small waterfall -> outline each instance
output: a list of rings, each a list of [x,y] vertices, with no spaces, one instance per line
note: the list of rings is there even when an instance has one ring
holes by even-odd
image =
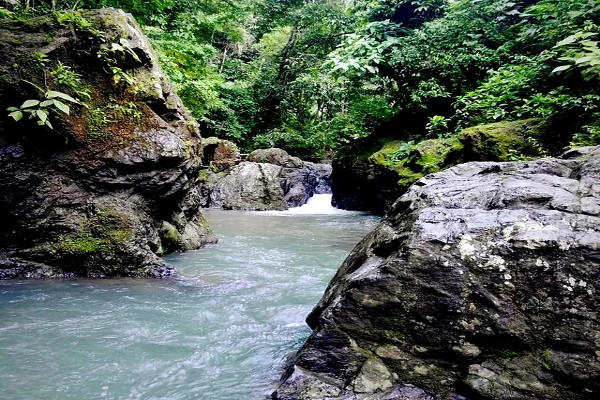
[[[303,215],[317,214],[322,215],[342,214],[355,213],[353,212],[335,208],[331,204],[332,194],[316,194],[308,199],[307,203],[299,207],[295,207],[283,212],[284,214]]]
[[[299,207],[294,207],[284,211],[253,211],[261,215],[280,216],[325,215],[357,215],[370,214],[360,211],[350,211],[336,208],[331,205],[332,194],[316,194],[308,199],[307,203]]]

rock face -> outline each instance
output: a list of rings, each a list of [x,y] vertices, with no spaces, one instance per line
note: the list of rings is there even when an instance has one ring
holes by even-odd
[[[279,178],[282,172],[282,168],[272,164],[244,162],[235,167],[232,171],[218,182],[210,195],[210,205],[214,207],[220,207],[225,209],[244,210],[284,210],[288,208],[283,200],[283,192],[279,184]]]
[[[4,113],[0,121],[0,277],[101,276],[165,276],[174,271],[159,258],[163,252],[196,248],[215,239],[200,210],[200,205],[192,184],[201,165],[198,142],[199,132],[162,74],[150,45],[132,16],[114,8],[82,13],[68,13],[21,22],[3,22],[0,26],[0,61],[1,65],[0,110],[19,106],[26,100],[46,101],[53,98],[50,90],[61,93],[58,98],[71,107],[69,115],[63,114],[52,104],[44,109],[55,130],[35,124],[41,113],[34,113],[34,118],[15,121]],[[77,99],[86,106],[69,102],[64,95]]]
[[[280,180],[280,184],[284,192],[284,200],[289,207],[297,207],[306,203],[310,197],[316,194],[322,194],[331,193],[331,177],[332,167],[328,164],[320,164],[305,162],[301,168],[289,169],[284,168],[282,176]]]
[[[395,205],[379,226],[352,251],[307,320],[314,332],[297,354],[274,399],[401,399],[405,400],[478,399],[508,400],[561,399],[597,399],[600,395],[600,323],[598,317],[600,295],[600,147],[573,150],[559,159],[547,158],[536,161],[508,163],[478,162],[462,164],[419,180]]]
[[[462,162],[475,161],[508,161],[513,159],[538,157],[542,155],[539,142],[531,138],[543,137],[544,125],[535,119],[489,124],[465,129],[456,135],[414,143],[384,138],[366,138],[351,144],[336,155],[333,160],[332,187],[333,203],[337,208],[356,210],[368,210],[383,214],[414,182],[428,174],[437,172]]]
[[[202,139],[201,143],[202,147],[203,164],[209,167],[213,172],[220,172],[230,170],[240,161],[241,157],[240,152],[236,145],[232,142],[214,137],[208,137],[210,138]]]
[[[229,170],[218,170],[214,168],[201,172],[199,188],[204,206],[238,210],[284,210],[290,207],[297,207],[305,204],[310,197],[315,194],[330,193],[331,181],[331,166],[327,164],[316,164],[303,161],[296,157],[291,156],[282,149],[273,148],[256,150],[248,155],[247,160]]]

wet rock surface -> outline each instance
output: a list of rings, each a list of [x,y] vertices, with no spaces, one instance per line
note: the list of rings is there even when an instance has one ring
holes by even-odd
[[[598,320],[600,256],[600,147],[572,150],[561,157],[514,163],[477,162],[462,164],[419,180],[396,202],[381,224],[352,251],[307,320],[314,332],[297,354],[274,399],[596,399],[600,393],[600,324]]]
[[[240,210],[284,210],[290,207],[297,207],[306,203],[310,197],[316,194],[331,193],[331,165],[307,162],[290,155],[282,149],[272,148],[256,150],[248,155],[247,160],[230,169],[224,170],[216,170],[212,168],[201,172],[198,186],[204,206]]]
[[[51,16],[0,25],[0,56],[5,82],[0,87],[0,109],[18,105],[27,99],[34,99],[44,94],[23,82],[26,78],[43,86],[43,75],[49,88],[75,96],[79,95],[56,82],[48,71],[60,60],[80,74],[79,93],[88,92],[81,99],[85,106],[71,105],[71,115],[50,114],[55,130],[37,126],[33,120],[14,121],[6,116],[0,117],[0,240],[0,278],[71,276],[164,276],[174,273],[159,257],[163,252],[196,248],[215,239],[201,212],[193,184],[201,164],[198,144],[199,132],[163,75],[148,41],[132,16],[114,8],[84,12],[83,17],[93,27],[60,24]],[[135,80],[131,87],[117,82],[98,54],[110,47],[111,43],[118,43],[124,50],[109,61]],[[36,59],[46,60],[36,65]]]

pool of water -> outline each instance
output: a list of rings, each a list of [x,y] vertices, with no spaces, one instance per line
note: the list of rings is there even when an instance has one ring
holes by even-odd
[[[298,209],[285,212],[254,213],[210,210],[208,216],[220,241],[218,245],[191,252],[166,257],[179,271],[178,277],[162,280],[110,279],[104,280],[77,279],[34,281],[0,281],[0,400],[91,399],[188,399],[226,400],[266,399],[283,370],[286,358],[299,348],[310,332],[304,320],[349,251],[379,221],[373,216],[325,209],[313,201],[313,212]]]

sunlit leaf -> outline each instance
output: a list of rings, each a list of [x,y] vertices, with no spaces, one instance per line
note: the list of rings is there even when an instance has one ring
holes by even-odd
[[[14,111],[9,114],[9,117],[11,117],[16,121],[18,121],[22,119],[23,118],[23,114],[21,111],[17,110],[18,111]]]
[[[575,64],[580,64],[585,63],[590,61],[595,57],[591,56],[585,56],[580,58],[579,58],[575,60]]]
[[[37,116],[42,123],[46,123],[44,122],[46,121],[48,116],[47,112],[42,109],[38,109],[36,112]]]
[[[31,99],[30,100],[26,100],[22,105],[21,108],[28,108],[36,106],[40,104],[40,101]]]
[[[567,70],[572,67],[569,65],[562,65],[564,66],[555,67],[557,68],[553,69],[552,73],[555,73]]]
[[[61,98],[61,99],[69,101],[73,103],[79,103],[79,101],[65,93],[56,91],[49,91],[45,94],[48,99]]]
[[[70,114],[70,110],[69,106],[57,100],[53,100],[54,105],[57,109],[66,114]]]
[[[574,43],[578,38],[579,36],[576,34],[572,34],[574,35],[571,35],[557,43],[555,47],[563,46]]]

